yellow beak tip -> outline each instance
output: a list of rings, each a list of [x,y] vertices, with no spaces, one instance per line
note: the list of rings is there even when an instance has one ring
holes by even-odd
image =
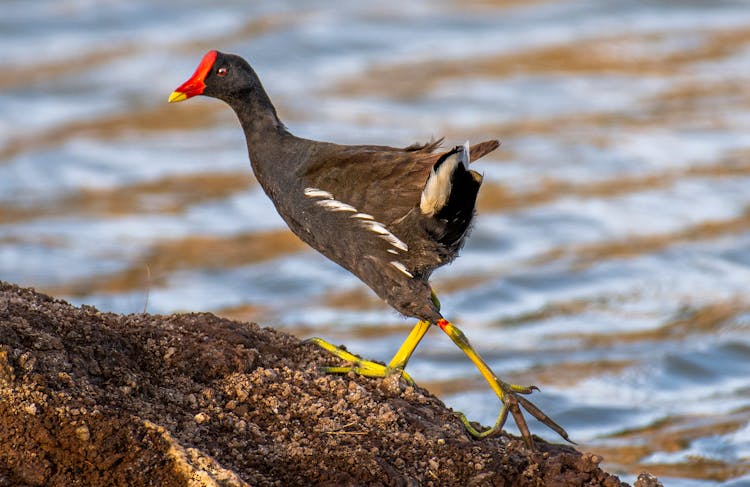
[[[188,98],[188,97],[185,93],[177,91],[175,91],[170,94],[168,101],[169,103],[173,103],[182,101]]]

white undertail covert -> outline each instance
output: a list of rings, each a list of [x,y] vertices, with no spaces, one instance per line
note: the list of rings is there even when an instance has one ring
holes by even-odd
[[[446,204],[450,195],[452,187],[451,179],[454,172],[460,163],[463,165],[464,169],[468,170],[470,159],[470,152],[469,141],[466,141],[464,145],[455,153],[448,157],[437,169],[433,168],[422,192],[420,202],[420,209],[423,214],[427,216],[432,216],[441,210]]]

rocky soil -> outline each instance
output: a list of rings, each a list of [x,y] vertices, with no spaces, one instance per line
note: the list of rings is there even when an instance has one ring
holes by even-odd
[[[230,321],[206,313],[163,316],[143,314],[125,316],[101,312],[91,307],[76,307],[30,290],[0,282],[0,485],[103,486],[380,485],[472,486],[619,486],[626,485],[598,467],[601,457],[537,439],[536,451],[528,451],[520,439],[506,435],[479,441],[471,439],[449,409],[427,391],[407,385],[398,376],[383,380],[349,376],[327,376],[318,369],[333,358],[287,334],[250,323]],[[655,478],[644,475],[635,484],[640,487],[660,485]]]

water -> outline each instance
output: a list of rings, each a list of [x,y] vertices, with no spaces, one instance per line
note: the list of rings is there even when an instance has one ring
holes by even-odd
[[[381,360],[388,360],[413,324],[395,315],[354,278],[292,238],[251,175],[235,115],[219,102],[203,99],[167,106],[166,96],[192,72],[204,52],[213,47],[251,59],[289,128],[298,135],[340,142],[403,145],[445,134],[448,145],[500,137],[503,147],[477,165],[485,177],[475,229],[460,259],[432,278],[447,316],[462,327],[501,378],[543,387],[535,402],[565,426],[582,448],[605,456],[605,467],[629,480],[645,469],[678,486],[748,485],[750,476],[750,246],[750,9],[745,1],[470,2],[251,2],[139,1],[39,0],[34,2],[4,1],[0,30],[0,279],[34,287],[70,300],[120,312],[205,311],[279,327],[302,336],[320,335]],[[492,424],[499,405],[463,354],[437,330],[431,330],[408,367],[415,379],[473,418]],[[540,424],[533,432],[555,440]]]

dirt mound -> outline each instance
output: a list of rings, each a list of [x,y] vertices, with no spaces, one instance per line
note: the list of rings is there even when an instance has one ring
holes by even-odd
[[[537,452],[529,452],[518,438],[503,436],[478,442],[468,437],[459,421],[437,398],[394,377],[384,380],[324,375],[317,368],[332,358],[289,335],[253,324],[230,321],[210,314],[151,315],[145,314],[125,316],[107,313],[85,306],[78,308],[27,289],[0,282],[0,485],[161,485],[436,485],[592,485],[621,486],[619,479],[598,469],[599,457],[538,440]]]

